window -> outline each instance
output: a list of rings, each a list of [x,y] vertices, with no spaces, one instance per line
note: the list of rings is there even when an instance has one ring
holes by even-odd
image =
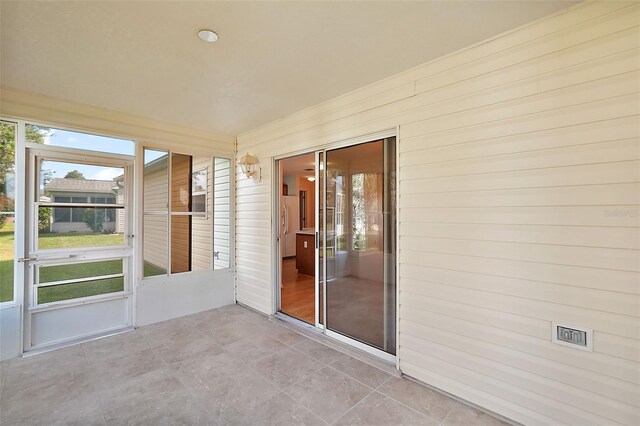
[[[144,149],[144,193],[143,197],[144,207],[143,241],[144,277],[173,274],[201,270],[229,268],[229,176],[230,160],[226,159],[199,157],[151,149]]]
[[[208,169],[202,169],[192,174],[192,207],[193,212],[207,212],[207,193],[209,189],[208,186]]]
[[[43,159],[38,161],[39,185],[37,189],[39,214],[37,232],[38,249],[43,249],[88,246],[107,246],[124,244],[124,224],[125,195],[124,168],[76,162],[66,162]],[[100,239],[92,236],[101,235]]]
[[[31,124],[26,124],[26,141],[32,143],[42,143],[47,145],[110,153],[131,156],[135,155],[135,146],[134,141],[101,136],[66,130],[42,127]]]
[[[15,157],[16,123],[0,122],[0,302],[14,301],[14,264],[15,242],[14,226],[15,222]]]
[[[380,173],[356,173],[351,176],[352,190],[352,250],[377,250],[381,240],[380,232],[381,228],[381,219],[378,213],[382,204],[382,184],[383,175]]]

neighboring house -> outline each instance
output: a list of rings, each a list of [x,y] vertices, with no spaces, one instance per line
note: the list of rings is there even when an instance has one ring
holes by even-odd
[[[76,203],[109,204],[122,203],[123,195],[119,193],[120,189],[116,181],[112,180],[102,180],[54,178],[45,186],[45,192],[52,203]],[[79,232],[77,233],[93,232],[86,222],[86,209],[75,207],[53,207],[50,225],[50,231],[56,233]],[[104,218],[102,229],[104,233],[123,232],[123,222],[120,215],[116,213],[116,209],[111,208],[104,211]]]

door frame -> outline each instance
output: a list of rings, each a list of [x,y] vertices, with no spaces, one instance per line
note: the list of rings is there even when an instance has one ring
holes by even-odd
[[[66,161],[81,164],[122,167],[125,173],[126,185],[123,203],[125,210],[124,245],[109,247],[88,247],[77,251],[85,254],[83,261],[96,261],[122,258],[124,262],[124,291],[51,303],[40,307],[32,305],[32,283],[36,262],[30,261],[23,263],[22,286],[23,311],[22,344],[22,353],[35,353],[104,335],[132,329],[135,319],[135,297],[134,244],[133,239],[134,225],[133,221],[135,182],[135,158],[117,154],[105,154],[100,152],[24,142],[24,160],[23,177],[25,184],[25,191],[23,252],[29,259],[32,248],[38,254],[35,228],[37,224],[36,201],[35,197],[38,187],[39,168],[38,157],[55,161]],[[61,310],[113,300],[126,299],[126,323],[121,326],[91,332],[42,344],[32,345],[32,315],[42,312]],[[64,261],[64,249],[55,249],[46,253],[40,260],[42,264],[53,263],[68,263],[55,261]]]
[[[320,265],[319,254],[319,221],[327,218],[319,218],[319,197],[320,167],[318,161],[320,152],[326,160],[326,151],[353,146],[382,139],[395,137],[396,141],[395,159],[396,171],[396,206],[399,205],[400,184],[398,179],[399,173],[399,126],[359,136],[273,156],[271,158],[272,174],[271,196],[272,204],[272,277],[273,312],[284,315],[300,326],[313,329],[327,336],[393,364],[399,369],[398,347],[399,348],[399,258],[396,253],[395,263],[396,297],[396,319],[396,355],[390,354],[359,341],[330,330],[319,321],[319,267],[323,267],[323,277],[326,277],[326,255],[322,266]],[[279,162],[285,159],[305,154],[314,154],[316,162],[315,199],[315,216],[316,247],[315,254],[316,263],[315,286],[315,325],[309,324],[283,313],[280,309],[281,291],[280,287],[281,271],[279,233],[281,180]],[[326,279],[323,284],[324,308],[324,318],[326,318]],[[399,248],[399,232],[396,232],[396,247]],[[323,223],[323,229],[326,229],[326,223]],[[325,178],[322,182],[326,185]]]

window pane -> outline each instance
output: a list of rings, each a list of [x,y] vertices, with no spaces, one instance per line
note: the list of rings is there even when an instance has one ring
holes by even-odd
[[[0,302],[13,301],[14,285],[14,254],[15,240],[14,236],[15,206],[15,147],[16,127],[15,123],[0,122]]]
[[[124,225],[122,221],[123,215],[117,215],[117,208],[108,208],[50,207],[44,207],[40,206],[38,222],[38,249],[51,249],[81,247],[91,247],[124,245]]]
[[[91,197],[105,197],[118,200],[120,205],[124,200],[124,169],[120,167],[112,167],[52,161],[42,161],[40,165],[40,177],[39,200],[43,202],[63,202],[86,203],[90,202]],[[70,201],[62,201],[62,199],[70,199]]]
[[[42,127],[30,124],[26,124],[26,130],[27,142],[44,144],[48,145],[72,148],[110,153],[133,156],[135,153],[134,141],[110,137],[100,136],[72,131]]]
[[[171,153],[171,209],[172,213],[177,212],[191,212],[191,176],[192,156],[186,155]]]
[[[69,208],[59,207],[51,210],[53,210],[53,222],[55,223],[66,222],[71,222],[71,209]]]
[[[203,270],[212,270],[212,233],[211,229],[212,225],[212,220],[210,217],[194,216],[192,218],[191,236],[192,256],[192,271]]]
[[[182,216],[171,216],[171,272],[172,274],[191,271],[191,224],[192,217],[187,215]]]
[[[69,284],[65,284],[38,288],[38,304],[42,304],[47,303],[78,298],[123,291],[124,289],[124,277],[119,277],[110,279],[96,280]]]
[[[14,284],[14,250],[15,246],[14,229],[14,220],[15,218],[13,214],[4,214],[0,213],[0,302],[10,301],[13,300]]]
[[[222,158],[214,158],[214,196],[213,207],[214,245],[213,251],[214,263],[214,269],[220,269],[229,268],[230,256],[230,183],[231,160]]]
[[[164,151],[145,149],[144,152],[144,180],[143,178],[144,208],[144,212],[166,212],[168,209],[168,153]]]
[[[105,275],[123,274],[123,260],[109,260],[105,261],[77,263],[67,265],[45,266],[39,267],[39,283],[44,283],[83,278],[94,277]]]
[[[166,215],[144,215],[144,222],[143,246],[144,268],[144,277],[163,275],[167,275],[168,245],[168,224]]]
[[[192,212],[207,212],[207,202],[209,189],[208,176],[208,167],[197,171],[192,174]],[[194,161],[197,167],[197,157]],[[209,161],[206,158],[205,161]]]

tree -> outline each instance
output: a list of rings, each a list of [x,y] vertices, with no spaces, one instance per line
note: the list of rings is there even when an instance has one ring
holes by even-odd
[[[66,179],[78,179],[85,180],[85,177],[82,172],[81,172],[77,170],[71,170],[73,171],[69,171],[64,177]]]
[[[13,212],[15,208],[14,203],[14,196],[11,192],[10,184],[15,173],[15,156],[16,124],[10,123],[0,122],[0,211],[7,212]],[[51,129],[30,125],[26,125],[26,132],[27,142],[43,144],[47,136],[51,133]],[[0,227],[2,227],[6,221],[6,215],[0,215]]]
[[[103,226],[106,219],[106,213],[104,209],[90,208],[85,210],[83,216],[83,221],[92,229],[94,233],[99,233],[103,231]]]

